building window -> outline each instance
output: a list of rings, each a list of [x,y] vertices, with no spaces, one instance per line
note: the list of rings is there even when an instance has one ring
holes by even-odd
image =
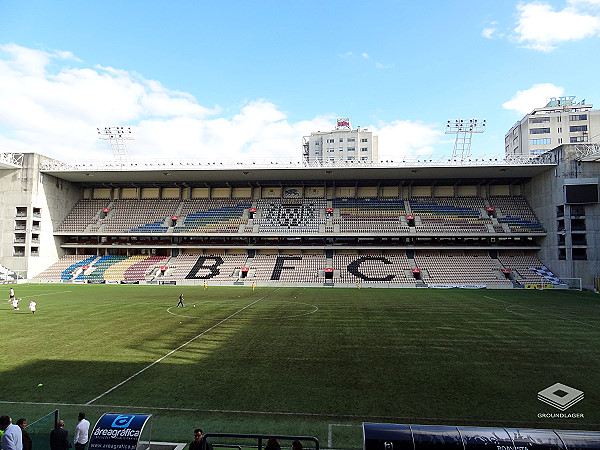
[[[353,151],[351,152],[355,151],[355,147],[348,147],[347,151],[349,152]]]
[[[327,152],[332,153],[334,152],[334,148],[327,148]]]
[[[535,124],[540,123],[548,123],[550,122],[550,118],[548,117],[538,117],[534,118],[530,118],[529,120],[529,123]]]
[[[586,124],[581,126],[571,126],[570,128],[570,132],[587,132],[588,129]]]
[[[531,128],[530,130],[530,134],[549,134],[550,132],[550,128]]]
[[[345,148],[342,147],[337,148],[339,149],[339,152],[343,152],[343,149]]]
[[[349,161],[351,161],[355,159],[355,157],[353,156],[348,156],[347,159]]]
[[[542,138],[540,139],[530,139],[530,145],[542,145],[551,144],[551,139],[549,138]]]
[[[339,138],[339,142],[342,143],[343,142],[343,138]]]
[[[361,138],[361,142],[365,143],[368,142],[368,138]]]
[[[361,160],[364,161],[368,160],[368,157],[367,156],[363,156],[362,155]]]
[[[315,146],[319,146],[319,142],[317,142],[319,141],[315,142]]]
[[[366,147],[361,147],[361,152],[367,152],[368,150],[368,148]]]
[[[587,136],[578,136],[574,137],[570,137],[570,143],[587,142],[588,140]]]
[[[332,144],[330,143],[334,143],[334,139],[328,139],[327,138],[326,143]]]
[[[355,138],[353,137],[349,137],[351,138],[347,138],[347,142],[355,142]]]
[[[578,121],[587,120],[587,114],[580,114],[578,115],[570,115],[569,118],[570,121]]]

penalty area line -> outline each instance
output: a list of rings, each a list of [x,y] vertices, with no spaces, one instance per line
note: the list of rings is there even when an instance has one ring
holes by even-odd
[[[173,354],[196,340],[241,312],[254,305],[279,290],[279,288],[262,297],[236,311],[230,315],[179,346],[161,357],[124,380],[86,403],[84,405],[90,405],[107,394],[118,388],[142,373],[165,359]]]

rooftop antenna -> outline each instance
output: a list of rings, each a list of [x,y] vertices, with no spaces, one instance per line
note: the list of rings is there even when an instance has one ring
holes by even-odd
[[[131,128],[132,127],[120,127],[112,127],[96,128],[100,140],[109,140],[112,148],[114,159],[118,161],[127,160],[131,159],[129,152],[125,143],[125,140],[131,140],[136,139]]]
[[[473,133],[483,133],[485,130],[486,120],[470,119],[457,119],[453,120],[448,120],[445,131],[445,134],[456,134],[455,143],[453,153],[453,158],[460,158],[461,160],[470,157],[470,152],[472,136]]]

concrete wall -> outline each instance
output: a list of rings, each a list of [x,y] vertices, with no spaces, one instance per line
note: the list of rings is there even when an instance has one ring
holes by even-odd
[[[47,158],[38,154],[25,154],[22,169],[0,169],[0,192],[2,192],[2,214],[0,214],[0,264],[14,271],[18,271],[23,277],[33,277],[53,263],[64,253],[60,248],[60,238],[55,238],[53,232],[81,196],[82,192],[80,187],[40,172],[41,165]],[[15,242],[16,236],[24,236],[24,242]],[[24,251],[22,256],[15,253],[15,249]],[[24,226],[24,230],[16,230],[17,224]]]
[[[546,229],[548,235],[543,242],[539,257],[555,274],[562,278],[582,278],[584,288],[593,289],[595,277],[600,277],[600,262],[599,258],[600,240],[600,204],[591,204],[579,206],[565,205],[564,192],[564,183],[566,179],[581,178],[600,178],[600,163],[576,161],[575,145],[563,145],[552,151],[558,155],[559,164],[556,169],[552,169],[536,177],[525,185],[524,194],[529,201],[537,216]],[[573,260],[572,255],[573,246],[571,238],[571,210],[577,208],[583,208],[585,212],[586,238],[586,246],[587,260]],[[556,213],[560,207],[565,211],[562,218]],[[564,237],[564,244],[559,246],[559,237],[562,233]],[[564,224],[565,228],[564,233],[559,231],[559,223]],[[559,257],[561,249],[564,251],[565,259]]]

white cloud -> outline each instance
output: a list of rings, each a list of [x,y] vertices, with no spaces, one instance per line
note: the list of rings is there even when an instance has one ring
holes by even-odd
[[[369,55],[368,54],[363,52],[362,54],[361,52],[361,56],[366,59],[369,59]]]
[[[0,129],[0,148],[6,151],[39,153],[66,161],[101,159],[112,159],[112,153],[107,141],[98,141],[96,127],[104,126],[129,125],[136,127],[136,140],[127,143],[133,157],[166,158],[198,158],[227,159],[245,154],[251,157],[291,157],[300,159],[302,136],[316,130],[333,129],[334,117],[323,116],[291,124],[284,113],[276,105],[261,99],[247,102],[240,106],[240,111],[231,117],[223,117],[220,107],[204,107],[189,93],[170,90],[157,81],[145,79],[138,74],[109,67],[73,67],[66,64],[78,61],[71,53],[30,49],[11,44],[0,46]]]
[[[536,84],[527,90],[519,91],[508,101],[502,104],[504,109],[515,111],[521,115],[529,114],[535,107],[542,107],[546,105],[551,97],[559,97],[564,95],[564,88],[548,83],[544,83],[542,84]]]
[[[440,126],[436,124],[427,124],[417,121],[396,121],[386,124],[381,124],[377,127],[369,127],[369,130],[378,136],[379,159],[390,159],[394,160],[404,158],[415,158],[424,155],[432,155],[435,151],[436,144],[440,144],[443,134]],[[387,151],[382,152],[383,148]]]
[[[515,29],[517,41],[529,48],[545,52],[549,52],[555,49],[557,45],[564,42],[580,40],[598,35],[600,31],[600,16],[592,11],[585,11],[580,8],[586,5],[598,4],[598,0],[572,1],[564,10],[555,10],[551,5],[541,2],[535,2],[517,5],[518,15],[518,23]]]
[[[499,33],[497,28],[498,24],[495,20],[482,30],[481,34],[484,38],[489,39],[503,38],[504,34],[503,33]]]

